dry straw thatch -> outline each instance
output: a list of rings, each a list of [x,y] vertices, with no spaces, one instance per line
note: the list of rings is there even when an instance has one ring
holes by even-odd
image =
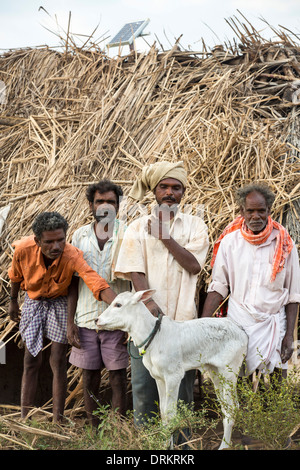
[[[298,38],[284,30],[277,31],[278,41],[265,41],[251,25],[232,19],[231,24],[239,39],[239,44],[220,46],[209,52],[204,47],[201,53],[181,51],[177,44],[169,51],[159,53],[154,46],[145,54],[133,53],[125,57],[110,58],[97,47],[78,48],[69,40],[65,51],[60,52],[46,48],[16,50],[5,53],[0,57],[0,78],[6,85],[7,99],[0,116],[1,174],[1,207],[11,206],[2,231],[0,258],[0,339],[10,340],[13,327],[6,314],[9,287],[7,272],[13,253],[11,244],[14,240],[31,233],[31,224],[36,215],[45,210],[57,210],[69,220],[69,239],[76,228],[90,221],[84,190],[89,183],[107,177],[121,184],[127,194],[135,177],[145,164],[165,159],[184,161],[189,177],[184,203],[196,207],[203,206],[211,244],[215,241],[223,228],[238,212],[233,198],[235,189],[248,182],[259,181],[267,183],[276,193],[273,215],[288,227],[295,240],[299,244],[299,130],[300,50]],[[209,256],[198,285],[205,289],[210,273]],[[76,373],[70,368],[70,380],[76,387],[72,399],[79,389]],[[153,201],[150,194],[144,202]]]

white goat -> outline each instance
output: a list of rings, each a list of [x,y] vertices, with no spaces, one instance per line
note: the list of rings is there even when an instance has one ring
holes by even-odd
[[[238,407],[236,396],[236,382],[244,356],[246,355],[248,339],[244,331],[227,318],[203,318],[180,322],[163,315],[159,330],[152,336],[157,320],[142,302],[150,298],[155,290],[148,290],[134,293],[126,292],[119,294],[110,305],[99,317],[96,322],[100,329],[112,330],[119,329],[129,334],[142,355],[142,359],[145,366],[156,381],[158,389],[160,411],[162,420],[165,424],[170,417],[176,413],[176,407],[180,383],[186,371],[193,369],[198,369],[208,373],[213,383],[222,408],[224,434],[219,450],[228,447],[231,441],[231,435],[234,422],[232,415],[232,406],[235,402]],[[150,337],[152,342],[145,348],[145,343]]]

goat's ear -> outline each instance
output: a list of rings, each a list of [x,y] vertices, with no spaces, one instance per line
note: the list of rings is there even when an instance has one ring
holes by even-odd
[[[147,289],[149,290],[139,291],[138,291],[134,294],[133,299],[134,303],[136,303],[140,301],[145,301],[149,299],[156,291],[155,289]]]

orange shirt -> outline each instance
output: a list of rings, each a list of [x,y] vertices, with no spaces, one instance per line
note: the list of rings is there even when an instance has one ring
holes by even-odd
[[[11,266],[8,271],[9,278],[13,282],[20,282],[22,290],[27,291],[28,296],[32,299],[47,298],[54,298],[60,296],[66,296],[73,274],[77,273],[87,285],[97,300],[100,300],[100,292],[109,287],[106,281],[93,270],[89,266],[84,259],[82,251],[68,243],[66,243],[64,250],[61,256],[53,261],[50,267],[46,268],[41,250],[35,242],[33,236],[29,236],[17,241],[13,243],[15,250]]]

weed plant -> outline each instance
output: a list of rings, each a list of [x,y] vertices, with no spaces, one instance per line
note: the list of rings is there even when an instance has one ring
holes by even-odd
[[[142,426],[136,427],[133,423],[133,412],[127,412],[126,417],[122,417],[107,406],[100,406],[96,412],[100,419],[100,423],[98,427],[98,437],[101,444],[101,450],[168,450],[171,436],[176,436],[188,429],[190,430],[189,439],[191,439],[189,444],[190,449],[196,449],[201,447],[201,439],[192,439],[193,430],[201,428],[214,427],[207,417],[205,410],[195,411],[189,406],[182,402],[179,402],[176,416],[170,420],[167,426],[163,425],[160,418],[159,413],[155,414],[150,418],[144,420]],[[182,447],[178,444],[177,448]]]
[[[96,413],[99,417],[99,425],[97,430],[85,424],[85,420],[80,419],[75,421],[71,420],[59,427],[46,421],[39,422],[31,421],[27,424],[26,430],[16,421],[4,416],[0,420],[0,450],[16,449],[85,450],[168,450],[171,435],[177,436],[180,430],[190,429],[188,446],[192,450],[198,450],[218,447],[222,432],[214,431],[221,423],[221,415],[220,406],[214,397],[211,384],[208,380],[203,386],[208,395],[202,400],[201,409],[196,411],[182,402],[179,403],[177,414],[166,427],[162,425],[159,414],[155,415],[139,428],[134,425],[132,411],[128,411],[125,417],[112,410],[109,405],[100,405]],[[275,450],[285,449],[288,438],[300,427],[300,389],[299,372],[289,372],[288,378],[282,381],[277,375],[271,381],[270,376],[264,376],[256,392],[252,390],[254,385],[249,380],[243,379],[238,381],[238,390],[239,408],[235,403],[230,411],[235,417],[235,430],[261,443],[260,448]],[[187,449],[175,441],[174,450]],[[236,444],[231,448],[236,449],[241,448]]]
[[[240,406],[236,414],[236,426],[243,434],[260,441],[266,449],[281,450],[285,448],[288,442],[289,438],[300,425],[299,378],[296,372],[289,373],[288,379],[283,379],[279,376],[274,374],[264,376],[260,381],[258,388],[255,392],[249,380],[241,380],[238,384],[238,391]]]

